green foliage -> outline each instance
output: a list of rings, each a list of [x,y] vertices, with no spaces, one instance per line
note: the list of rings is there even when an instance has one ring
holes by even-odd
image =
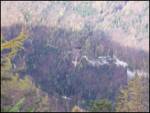
[[[19,112],[22,106],[25,99],[26,98],[23,98],[19,100],[8,112]]]
[[[11,107],[5,108],[5,111],[3,108],[2,112],[21,112],[21,106],[22,108],[25,101],[25,98],[21,98],[15,105]],[[28,108],[27,112],[34,112],[34,110],[31,106],[30,108]]]
[[[112,111],[112,105],[110,101],[106,99],[101,99],[103,100],[96,100],[92,102],[91,101],[91,106],[89,111],[94,112],[108,112]]]
[[[28,109],[27,112],[34,112],[35,110],[35,109],[31,107],[31,108]]]
[[[17,72],[13,72],[12,65],[13,65],[11,61],[14,56],[18,54],[16,53],[23,48],[23,43],[26,38],[26,37],[25,33],[21,32],[17,37],[9,41],[4,40],[4,37],[2,42],[1,40],[1,51],[2,53],[5,49],[9,49],[12,50],[5,55],[6,56],[1,57],[1,96],[2,94],[1,101],[1,111],[10,112],[19,112],[26,111],[30,112],[37,111],[50,111],[49,109],[49,105],[48,98],[45,94],[32,83],[31,79],[27,76],[26,76],[22,79],[20,78],[18,73]],[[41,100],[37,102],[38,99],[40,99]],[[18,101],[17,103],[15,102]],[[15,105],[13,104],[16,103]],[[30,105],[29,103],[30,101]]]

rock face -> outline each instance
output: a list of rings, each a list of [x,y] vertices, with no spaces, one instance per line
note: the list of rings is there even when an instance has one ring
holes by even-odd
[[[88,99],[105,98],[109,98],[110,100],[114,100],[115,98],[114,94],[115,95],[119,88],[127,84],[127,67],[125,67],[121,65],[117,65],[116,63],[117,61],[109,56],[101,56],[101,59],[95,60],[90,60],[86,57],[84,56],[79,65],[77,65],[81,68],[77,68],[76,72],[79,74],[75,75],[79,78],[80,87],[82,87],[80,93],[81,94],[83,98]],[[106,94],[110,94],[111,95],[106,95]],[[100,92],[102,93],[97,93]]]

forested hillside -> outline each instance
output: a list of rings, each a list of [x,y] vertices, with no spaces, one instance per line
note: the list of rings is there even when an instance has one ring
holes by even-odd
[[[2,14],[1,15],[1,97],[1,112],[67,112],[145,112],[149,112],[149,30],[149,6],[147,1],[140,2],[124,1],[116,2],[111,1],[93,2],[81,2],[45,1],[30,2],[24,1],[3,1],[1,5]]]

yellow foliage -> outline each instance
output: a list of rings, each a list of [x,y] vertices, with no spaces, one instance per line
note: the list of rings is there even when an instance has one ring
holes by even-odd
[[[119,112],[144,112],[144,107],[146,106],[142,103],[144,88],[142,85],[141,80],[142,82],[142,78],[138,75],[134,75],[136,76],[131,80],[128,82],[128,86],[125,88],[120,90],[120,95],[119,93],[118,100],[116,106],[116,111]]]
[[[72,108],[72,112],[84,112],[84,110],[77,106],[75,106]]]
[[[25,33],[21,32],[17,37],[11,40],[4,43],[2,43],[1,47],[1,51],[4,49],[12,49],[21,48],[22,44],[22,43],[26,38],[26,37]]]
[[[24,76],[26,77],[23,79],[19,79],[18,86],[19,84],[19,89],[23,90],[27,89],[31,89],[31,86],[33,86],[32,82],[29,78],[28,76]]]
[[[4,87],[0,90],[4,93],[5,92],[6,94],[8,90],[9,91],[11,92],[12,90],[16,91],[14,90],[21,91],[30,90],[34,88],[34,84],[33,86],[31,79],[30,81],[29,77],[25,76],[25,78],[24,79],[20,79],[18,74],[14,75],[11,75],[11,80],[7,81],[2,81],[2,86]]]
[[[10,52],[6,53],[6,55],[5,56],[1,56],[1,96],[2,94],[1,102],[4,104],[1,104],[1,108],[3,109],[7,108],[12,105],[16,103],[20,98],[26,98],[25,102],[28,102],[32,97],[32,106],[27,104],[28,105],[24,106],[23,107],[25,111],[29,109],[30,107],[31,111],[35,110],[36,111],[50,111],[49,106],[48,100],[48,96],[43,95],[43,93],[41,97],[41,90],[37,88],[35,84],[33,84],[31,78],[30,80],[29,76],[26,76],[22,79],[20,78],[18,73],[16,72],[17,71],[13,72],[12,67],[12,61],[11,63],[12,58],[16,55],[19,50],[23,48],[23,43],[26,38],[26,34],[23,32],[21,32],[17,37],[9,41],[4,40],[4,39],[1,35],[2,40],[1,41],[1,52],[6,49],[10,49]],[[38,100],[38,104],[37,102]]]
[[[10,49],[11,51],[8,53],[7,54],[5,57],[1,57],[1,69],[5,71],[11,70],[12,66],[11,60],[17,53],[21,48],[22,50],[24,39],[25,41],[26,37],[25,33],[21,32],[17,37],[9,41],[5,41],[2,35],[1,37],[3,41],[1,41],[1,52],[6,49]]]

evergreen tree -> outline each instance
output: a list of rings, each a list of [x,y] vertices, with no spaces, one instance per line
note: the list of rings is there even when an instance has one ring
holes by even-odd
[[[21,32],[17,37],[9,41],[5,40],[5,38],[2,38],[1,45],[1,86],[1,111],[13,112],[30,111],[50,111],[50,107],[48,101],[48,96],[33,84],[31,80],[28,76],[25,76],[23,79],[18,76],[20,75],[16,72],[13,72],[12,65],[13,65],[12,60],[13,56],[14,58],[16,54],[17,56],[17,52],[23,48],[23,43],[26,38],[26,37],[25,33]],[[7,49],[11,50],[3,55],[2,52]]]
[[[143,81],[145,81],[145,78],[142,76],[140,76],[136,74],[134,78],[128,82],[128,83],[127,87],[120,90],[120,95],[119,93],[116,105],[116,111],[119,112],[144,112],[149,111],[149,108],[147,106],[149,105],[148,98],[149,100],[149,96],[147,95],[149,92],[147,90],[149,86],[147,86],[147,82],[143,84]]]
[[[140,76],[136,75],[135,75],[134,79],[130,81],[129,81],[128,85],[129,97],[129,111],[130,111],[133,112],[131,111],[138,112],[143,111],[142,99],[142,95],[143,87],[141,83],[141,79]]]
[[[118,112],[124,112],[124,111],[128,112],[129,111],[128,100],[129,102],[128,97],[128,91],[127,86],[126,88],[122,89],[124,88],[121,89],[117,99],[116,110]]]
[[[103,100],[96,100],[91,103],[91,106],[89,111],[94,112],[111,112],[112,110],[112,105],[110,101],[106,99],[101,99]]]

